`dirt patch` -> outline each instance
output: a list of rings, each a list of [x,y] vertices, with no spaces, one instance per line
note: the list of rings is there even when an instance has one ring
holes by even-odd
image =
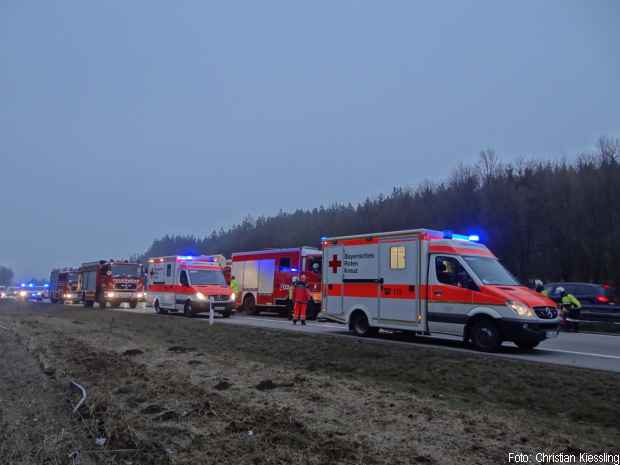
[[[196,351],[196,348],[191,347],[177,346],[173,346],[168,349],[169,352],[179,353],[183,353],[192,352]]]
[[[131,357],[143,354],[144,353],[142,350],[138,349],[128,349],[130,350],[125,350],[123,353],[123,355]]]

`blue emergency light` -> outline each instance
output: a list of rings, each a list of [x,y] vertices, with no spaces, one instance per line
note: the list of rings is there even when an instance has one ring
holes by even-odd
[[[177,256],[177,259],[184,260],[192,260],[193,258],[193,256]]]
[[[480,240],[479,235],[474,234],[470,235],[456,234],[451,231],[447,230],[443,232],[443,234],[445,239],[468,241],[476,242]]]

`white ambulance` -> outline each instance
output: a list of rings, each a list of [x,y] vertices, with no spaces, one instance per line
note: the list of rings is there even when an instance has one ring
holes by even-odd
[[[219,313],[228,318],[232,313],[235,297],[227,283],[223,272],[222,257],[218,256],[168,256],[149,259],[147,275],[148,297],[157,313],[181,312],[190,317],[196,314],[214,312]]]
[[[521,285],[501,264],[488,248],[477,242],[477,237],[423,229],[329,238],[322,238],[323,256],[323,312],[326,317],[347,324],[350,330],[360,336],[373,335],[381,328],[410,331],[428,335],[438,333],[458,336],[482,351],[496,351],[503,341],[514,341],[520,348],[529,350],[545,339],[557,335],[560,321],[555,303],[547,297]]]

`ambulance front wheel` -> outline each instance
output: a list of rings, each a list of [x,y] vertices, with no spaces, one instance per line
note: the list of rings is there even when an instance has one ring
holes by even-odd
[[[374,328],[370,326],[368,319],[364,312],[359,310],[354,312],[351,318],[350,328],[354,333],[356,335],[362,337],[374,336],[374,335],[378,334],[378,328]]]
[[[191,302],[189,302],[189,301],[185,303],[184,308],[184,314],[185,316],[190,318],[194,316]]]
[[[485,352],[494,352],[498,350],[502,342],[499,329],[496,323],[489,318],[484,318],[475,322],[471,330],[471,339],[475,348]]]

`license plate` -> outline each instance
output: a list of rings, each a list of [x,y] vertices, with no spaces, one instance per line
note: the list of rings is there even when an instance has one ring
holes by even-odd
[[[218,311],[219,310],[223,311],[227,308],[224,306],[213,306],[214,310]]]

